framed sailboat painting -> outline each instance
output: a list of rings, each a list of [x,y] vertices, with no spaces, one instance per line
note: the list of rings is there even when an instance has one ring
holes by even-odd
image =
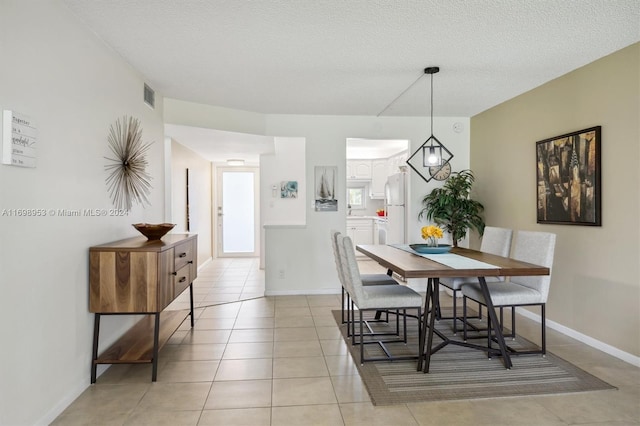
[[[315,166],[315,211],[322,212],[330,212],[338,210],[338,201],[336,198],[336,184],[337,166]]]

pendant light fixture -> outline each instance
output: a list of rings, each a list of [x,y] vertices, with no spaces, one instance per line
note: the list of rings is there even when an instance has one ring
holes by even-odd
[[[433,135],[433,74],[440,72],[438,67],[428,67],[424,69],[424,73],[430,75],[431,79],[430,120],[430,126],[431,136],[407,159],[407,164],[427,182],[428,182],[453,158],[453,154]],[[428,178],[420,172],[420,169],[427,170]]]

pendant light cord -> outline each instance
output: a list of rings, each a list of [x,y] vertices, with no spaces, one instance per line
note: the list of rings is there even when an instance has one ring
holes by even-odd
[[[430,74],[431,80],[430,87],[431,85],[430,91],[430,95],[431,99],[430,104],[430,118],[431,116],[430,124],[431,130],[430,128],[431,134],[432,137],[433,135],[433,74]]]
[[[415,85],[425,74],[423,72],[419,77],[395,98],[377,114],[377,118],[378,117],[382,114],[388,109],[401,97]],[[431,75],[432,79],[433,81],[433,75],[432,77]]]

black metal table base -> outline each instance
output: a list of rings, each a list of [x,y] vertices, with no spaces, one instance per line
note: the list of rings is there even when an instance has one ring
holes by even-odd
[[[498,344],[499,348],[494,348],[487,346],[477,345],[462,341],[449,339],[447,336],[435,329],[435,321],[437,316],[439,287],[439,278],[428,278],[423,319],[422,332],[427,336],[420,339],[420,356],[418,360],[417,371],[421,370],[425,373],[429,373],[431,355],[443,348],[449,344],[453,344],[479,350],[483,350],[489,354],[501,355],[505,368],[510,369],[512,364],[508,349],[502,332],[501,327],[492,304],[486,281],[483,277],[478,277],[482,293],[487,305],[487,313],[490,322],[493,326],[495,340]],[[435,334],[443,341],[433,348],[433,335]]]

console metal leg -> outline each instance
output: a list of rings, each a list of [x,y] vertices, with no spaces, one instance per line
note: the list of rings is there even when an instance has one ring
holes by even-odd
[[[190,310],[191,324],[191,328],[195,327],[194,326],[194,311],[193,292],[193,282],[192,282],[189,287],[190,287]]]
[[[100,324],[100,314],[95,312],[94,317],[94,322],[93,343],[92,354],[91,377],[91,382],[92,384],[96,382],[97,366],[96,362],[98,355],[99,332]]]
[[[152,368],[152,381],[155,382],[157,378],[158,349],[159,344],[160,312],[155,312],[154,339],[153,353]]]

